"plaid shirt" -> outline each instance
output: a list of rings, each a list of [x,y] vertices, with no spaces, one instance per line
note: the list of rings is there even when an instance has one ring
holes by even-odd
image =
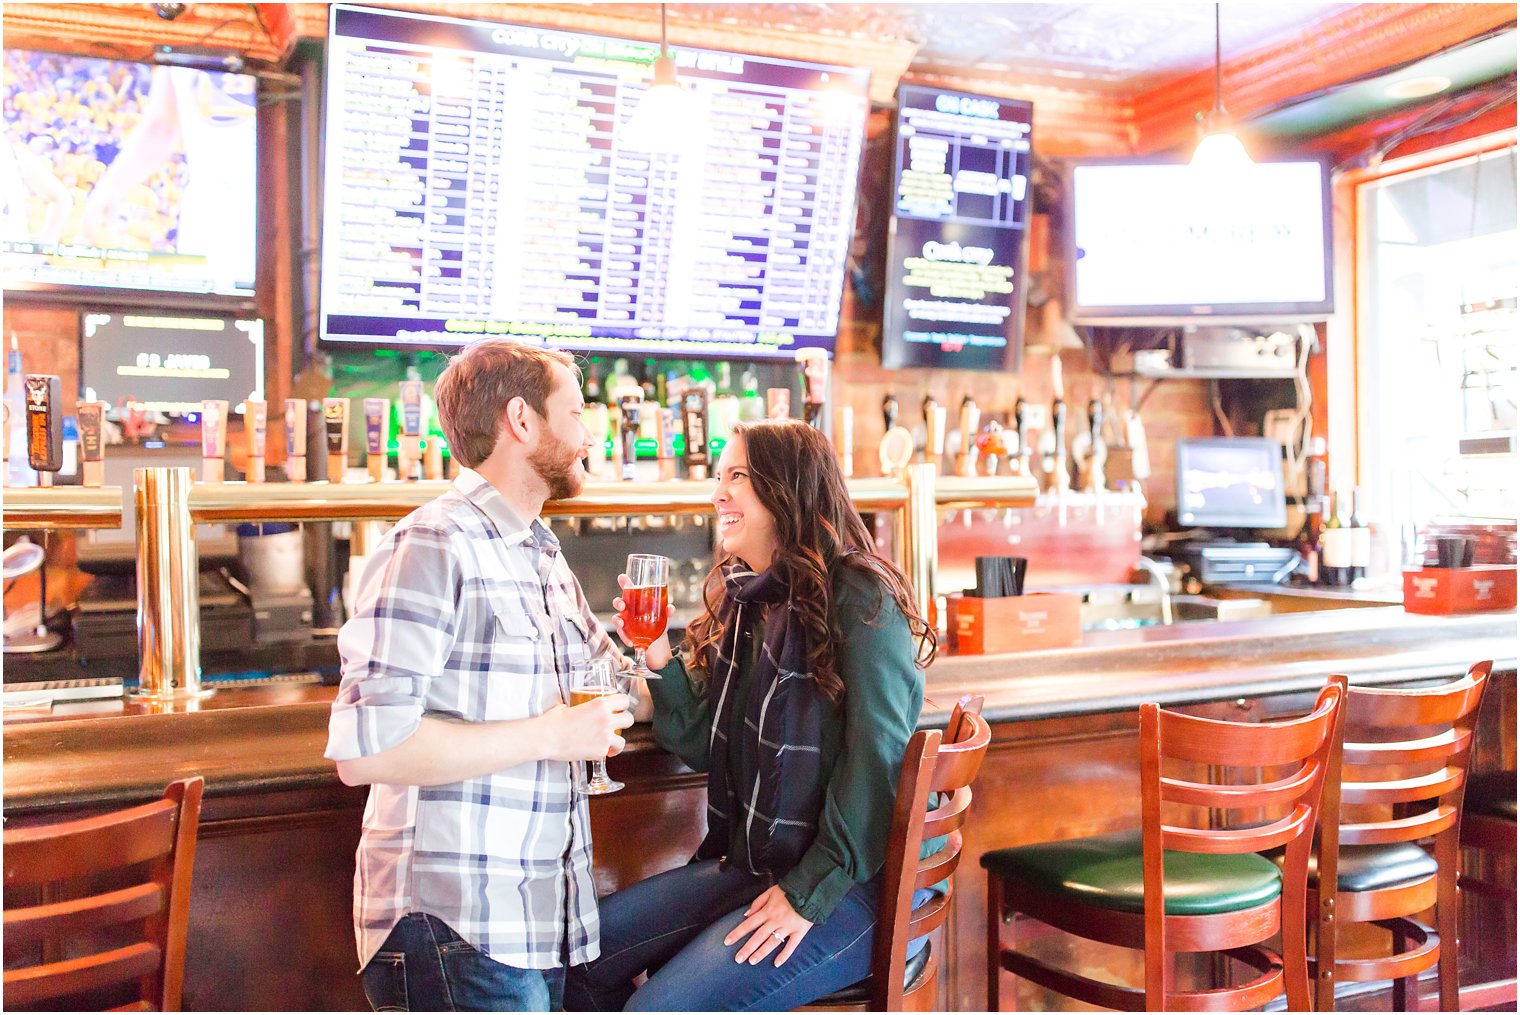
[[[332,711],[326,757],[341,761],[381,753],[410,737],[425,714],[472,722],[519,719],[538,715],[565,700],[572,667],[608,655],[620,669],[623,656],[596,620],[550,529],[539,519],[525,526],[495,489],[477,473],[465,469],[447,493],[406,517],[384,537],[369,562],[352,611],[338,638],[343,677]],[[573,791],[574,764],[539,760],[462,782],[428,787],[372,784],[364,817],[354,885],[356,934],[361,968],[372,958],[400,918],[411,911],[435,915],[492,959],[522,969],[585,963],[600,954],[587,799]]]

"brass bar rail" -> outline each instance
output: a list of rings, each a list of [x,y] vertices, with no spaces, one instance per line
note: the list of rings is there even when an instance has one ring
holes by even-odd
[[[452,485],[446,480],[370,483],[196,484],[188,494],[192,519],[197,523],[397,520],[445,492]],[[628,482],[588,483],[578,498],[547,503],[542,513],[547,517],[589,517],[623,515],[700,515],[713,513],[711,498],[715,482],[685,480],[648,483]],[[849,480],[852,501],[863,511],[899,510],[907,504],[908,493],[902,483],[888,479]]]
[[[936,506],[941,510],[1028,507],[1035,506],[1039,490],[1037,482],[1031,477],[1015,476],[960,477],[955,476],[940,476],[935,484],[934,497]]]
[[[138,637],[140,662],[138,696],[156,701],[171,702],[176,700],[200,698],[211,692],[201,690],[201,671],[198,590],[198,552],[188,502],[195,480],[191,468],[158,467],[134,469],[137,554]]]
[[[0,495],[3,506],[3,529],[8,530],[114,529],[121,527],[123,516],[123,490],[119,487],[6,487]]]

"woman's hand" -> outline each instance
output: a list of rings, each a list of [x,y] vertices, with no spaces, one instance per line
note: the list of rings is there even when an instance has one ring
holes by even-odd
[[[749,939],[739,950],[735,957],[736,962],[758,964],[779,946],[783,946],[774,963],[778,968],[790,957],[813,924],[796,913],[779,886],[772,886],[755,899],[747,911],[745,918],[724,940],[724,946],[730,946],[750,934]]]
[[[669,642],[668,629],[646,648],[646,662],[650,669],[657,670],[668,664],[672,656],[672,650]],[[624,642],[632,647],[625,631],[625,623],[623,615],[626,605],[621,597],[612,600],[617,614],[613,620],[619,636]],[[618,580],[620,588],[628,588],[628,579],[626,575],[619,575]]]

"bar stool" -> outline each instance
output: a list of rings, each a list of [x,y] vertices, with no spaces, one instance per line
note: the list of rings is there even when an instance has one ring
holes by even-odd
[[[112,992],[110,1004],[121,1004],[121,992],[137,999],[124,1004],[126,1010],[179,1011],[192,874],[203,782],[198,776],[170,783],[160,801],[100,816],[4,832],[4,999],[7,1009],[27,1008],[53,1010],[89,1003],[105,992]],[[101,892],[94,884],[81,889],[81,882],[108,873],[129,871],[128,885]],[[42,896],[42,903],[12,906],[11,895]],[[103,945],[105,933],[115,937]]]
[[[1281,723],[1233,723],[1185,716],[1146,703],[1140,710],[1140,788],[1142,823],[1138,831],[1016,847],[985,853],[981,862],[988,871],[988,1007],[1002,1010],[1001,971],[1007,971],[1078,1000],[1120,1010],[1241,1010],[1261,1006],[1285,990],[1290,1008],[1307,1009],[1310,998],[1302,927],[1306,926],[1305,892],[1312,834],[1344,689],[1333,683],[1323,688],[1310,715]],[[1016,949],[1013,930],[1018,913],[1085,939],[1144,951],[1144,988],[1126,987],[1058,968]],[[1219,952],[1253,969],[1257,975],[1245,985],[1185,991],[1175,985],[1174,956],[1180,952]],[[1261,825],[1210,828],[1211,816],[1244,810],[1282,814]],[[1242,785],[1214,781],[1213,769],[1268,769],[1270,777]],[[1288,848],[1286,875],[1257,852],[1280,844]],[[1265,947],[1281,926],[1285,957]],[[1202,782],[1164,773],[1201,773]]]
[[[1393,1011],[1409,1010],[1418,997],[1415,977],[1424,970],[1437,966],[1441,1009],[1454,1012],[1460,1006],[1457,961],[1459,839],[1465,785],[1477,714],[1493,663],[1477,662],[1462,679],[1435,688],[1401,689],[1350,687],[1345,701],[1344,734],[1331,753],[1331,777],[1326,787],[1316,868],[1310,872],[1310,900],[1317,914],[1315,957],[1317,1008],[1333,1011],[1336,983],[1393,980]],[[1383,958],[1339,958],[1336,941],[1347,924],[1372,923],[1391,933],[1393,954]],[[1437,909],[1435,931],[1413,918],[1433,906]],[[1418,844],[1433,839],[1432,853]],[[1331,678],[1346,688],[1346,676]]]
[[[1516,909],[1515,867],[1517,840],[1516,804],[1517,777],[1513,770],[1469,775],[1460,827],[1460,843],[1463,849],[1477,852],[1488,869],[1482,879],[1473,878],[1465,868],[1460,880],[1464,908],[1472,926],[1472,904],[1476,897],[1494,900],[1494,915],[1501,929],[1489,939],[1502,943],[1503,968],[1510,974],[1494,981],[1465,986],[1459,991],[1463,1010],[1516,1004],[1517,984],[1515,975]]]
[[[990,726],[980,715],[983,699],[967,697],[957,704],[945,731],[919,731],[910,739],[899,776],[883,876],[883,886],[869,977],[797,1010],[802,1011],[935,1011],[938,962],[928,943],[911,959],[907,957],[908,944],[942,926],[948,915],[962,844],[961,830],[972,802],[971,786],[991,740]],[[924,841],[944,837],[947,842],[931,856],[919,859]],[[934,895],[921,906],[912,905],[916,890],[935,888]],[[940,794],[937,808],[928,811],[930,794]]]

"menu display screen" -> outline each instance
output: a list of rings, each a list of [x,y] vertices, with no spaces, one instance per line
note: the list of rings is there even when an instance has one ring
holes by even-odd
[[[1028,191],[1031,151],[1032,103],[972,95],[907,84],[900,86],[882,359],[885,367],[934,366],[973,369],[1012,369],[1017,366],[1022,333],[1023,259],[1029,211]]]
[[[264,322],[223,316],[156,312],[133,313],[86,313],[81,317],[80,386],[85,400],[103,400],[118,409],[180,415],[201,412],[202,399],[224,399],[239,413],[246,398],[263,399],[264,378]]]
[[[7,48],[3,68],[4,143],[0,145],[0,226],[6,290],[55,291],[91,288],[246,299],[254,294],[257,222],[257,80],[248,75]]]
[[[1320,161],[1261,162],[1227,175],[1211,174],[1184,163],[1139,163],[1132,161],[1097,161],[1076,165],[1072,171],[1071,273],[1075,319],[1096,323],[1165,322],[1191,318],[1292,320],[1326,316],[1332,309],[1328,167]]]
[[[693,110],[683,150],[662,155],[632,150],[624,128],[647,84],[659,46],[647,42],[334,4],[329,38],[321,325],[325,341],[453,347],[490,336],[588,350],[789,358],[798,347],[833,347],[838,324],[867,106],[867,71],[688,48],[671,50]]]

